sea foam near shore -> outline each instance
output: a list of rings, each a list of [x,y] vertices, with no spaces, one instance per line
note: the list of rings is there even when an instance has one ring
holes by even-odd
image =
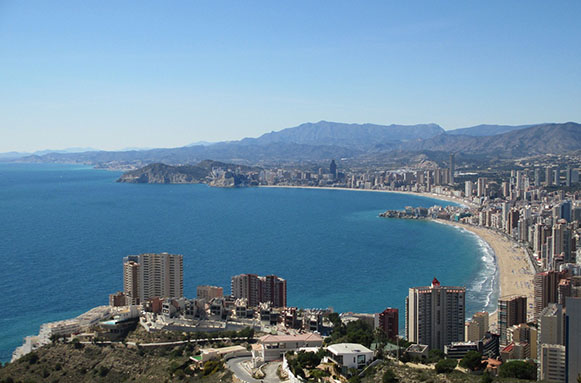
[[[467,293],[467,300],[474,303],[473,306],[481,307],[482,311],[492,312],[496,310],[497,302],[500,291],[500,286],[499,271],[494,250],[488,243],[475,233],[462,227],[456,225],[437,221],[433,222],[450,226],[465,235],[472,236],[477,242],[478,260],[482,265],[477,272],[471,283],[466,286]]]

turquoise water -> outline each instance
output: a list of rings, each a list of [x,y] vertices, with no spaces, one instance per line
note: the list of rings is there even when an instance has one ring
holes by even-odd
[[[231,276],[240,273],[276,274],[288,280],[288,303],[303,307],[333,307],[336,311],[377,312],[389,306],[400,307],[400,326],[403,331],[404,299],[409,287],[429,284],[435,275],[445,285],[463,285],[469,289],[467,304],[469,314],[484,308],[493,310],[495,269],[492,254],[477,237],[465,231],[426,221],[379,219],[378,213],[387,209],[400,209],[407,205],[428,207],[443,202],[417,196],[370,192],[266,188],[220,189],[199,185],[138,185],[114,183],[120,173],[60,165],[0,164],[0,262],[2,269],[0,282],[0,360],[8,360],[14,348],[20,345],[24,336],[37,333],[41,323],[73,317],[95,306],[108,303],[108,294],[122,289],[122,256],[144,252],[170,252],[184,254],[184,291],[186,296],[195,297],[196,285],[215,284],[229,289]]]

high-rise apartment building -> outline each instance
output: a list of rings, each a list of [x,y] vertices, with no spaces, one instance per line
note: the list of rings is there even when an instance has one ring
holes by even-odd
[[[566,313],[565,326],[566,340],[565,344],[566,350],[566,383],[576,383],[578,377],[581,373],[581,298],[573,297],[566,297]]]
[[[211,301],[212,299],[217,298],[223,297],[223,287],[204,285],[202,285],[197,287],[197,298],[204,299],[207,301]]]
[[[527,300],[526,296],[518,296],[507,296],[499,299],[498,308],[498,322],[500,334],[500,345],[507,345],[507,329],[512,326],[522,323],[526,323],[527,317]]]
[[[441,286],[439,281],[435,277],[430,286],[410,288],[408,297],[406,299],[406,337],[410,342],[428,345],[432,349],[438,349],[443,350],[445,345],[464,340],[465,298],[466,291],[464,287],[453,287]]]
[[[274,275],[264,277],[253,274],[241,274],[232,277],[231,284],[232,295],[236,298],[247,298],[249,306],[254,307],[263,302],[271,302],[273,307],[286,307],[286,297],[287,293],[285,280]]]
[[[127,298],[129,304],[135,305],[141,303],[139,275],[139,264],[137,260],[137,256],[128,256],[130,257],[125,257],[123,265],[123,276],[124,292]]]
[[[540,356],[539,359],[538,380],[545,382],[566,382],[566,351],[565,346],[556,344],[541,344],[539,351]]]
[[[553,270],[545,272],[537,273],[534,277],[534,319],[538,320],[540,312],[551,303],[558,303],[558,287],[562,274]]]
[[[469,181],[465,181],[465,196],[469,198],[471,198],[472,197],[474,185],[472,181],[468,180]]]
[[[155,254],[151,253],[125,257],[123,265],[124,273],[124,292],[130,299],[133,304],[143,303],[145,300],[156,297],[161,298],[183,297],[183,256],[165,253]]]
[[[486,194],[486,190],[488,181],[487,178],[483,177],[481,177],[477,179],[477,196],[480,197],[484,197]]]
[[[455,155],[454,153],[450,153],[449,164],[449,183],[450,185],[454,185],[455,181],[455,175],[454,177],[455,169]]]
[[[386,308],[383,312],[375,314],[375,328],[381,329],[386,335],[388,339],[396,339],[399,332],[398,322],[399,318],[399,310],[396,308]]]
[[[561,305],[552,303],[545,307],[539,315],[538,322],[538,344],[547,344],[564,345],[564,314]]]
[[[273,307],[286,307],[287,305],[286,296],[287,298],[287,289],[286,280],[280,278],[275,275],[268,275],[270,276],[261,277],[262,285],[262,302],[271,302]]]
[[[484,311],[475,313],[470,321],[466,325],[466,341],[477,342],[484,338],[485,335],[489,328],[489,313]]]

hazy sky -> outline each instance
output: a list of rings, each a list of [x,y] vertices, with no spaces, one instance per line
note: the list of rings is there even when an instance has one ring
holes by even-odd
[[[406,124],[436,122],[448,129],[485,123],[518,124],[552,121],[581,121],[581,1],[424,1],[420,2],[402,1],[263,1],[0,1],[0,152],[86,146],[104,149],[181,146],[196,141],[232,140],[319,120]]]

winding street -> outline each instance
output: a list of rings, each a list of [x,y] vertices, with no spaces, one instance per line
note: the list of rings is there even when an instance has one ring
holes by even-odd
[[[239,357],[237,358],[232,358],[226,362],[227,367],[233,372],[236,377],[243,381],[247,383],[280,383],[281,381],[277,374],[277,369],[281,362],[274,362],[267,364],[264,368],[266,375],[264,379],[260,380],[253,378],[249,372],[242,364],[244,362],[250,361],[252,357]]]

